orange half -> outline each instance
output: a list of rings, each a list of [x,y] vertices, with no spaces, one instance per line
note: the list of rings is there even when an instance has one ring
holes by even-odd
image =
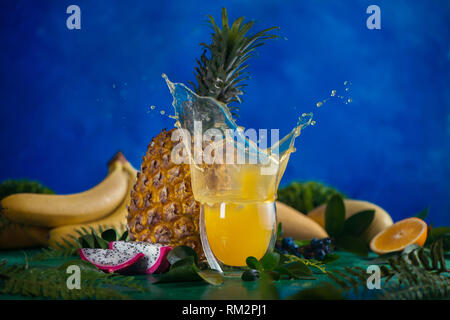
[[[416,244],[423,247],[427,237],[427,224],[422,220],[418,218],[407,218],[396,223],[379,233],[370,241],[370,249],[379,255],[402,250],[409,245]]]

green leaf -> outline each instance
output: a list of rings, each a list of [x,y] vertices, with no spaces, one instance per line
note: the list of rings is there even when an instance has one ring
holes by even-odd
[[[188,256],[184,258],[176,261],[170,266],[170,269],[174,269],[180,267],[188,265],[195,265],[195,261],[193,256]]]
[[[332,254],[327,254],[323,260],[322,259],[322,263],[327,264],[329,264],[339,259],[339,255],[334,253]]]
[[[282,252],[275,248],[274,250],[280,255],[280,260],[279,264],[285,264],[286,261],[290,261],[289,257],[286,255],[282,253]]]
[[[310,276],[312,275],[312,271],[310,269],[304,262],[300,261],[296,261],[291,263],[283,265],[283,267],[290,271],[292,273],[299,277],[302,276]]]
[[[263,269],[260,263],[255,257],[251,256],[246,258],[246,262],[247,266],[251,269],[261,270]]]
[[[251,269],[244,271],[241,277],[242,280],[245,281],[254,281],[258,280],[260,275],[258,270],[254,269]]]
[[[128,237],[128,230],[124,232],[120,238],[119,241],[127,241]]]
[[[286,275],[290,278],[293,278],[298,280],[301,279],[307,279],[311,280],[316,278],[312,277],[312,272],[308,266],[301,261],[296,261],[291,263],[280,266],[279,266],[274,270],[277,272],[282,275]]]
[[[178,246],[173,249],[168,253],[167,258],[167,259],[171,265],[175,264],[176,262],[184,259],[188,257],[193,257],[193,261],[195,265],[198,265],[198,256],[196,252],[190,247],[186,246],[182,245],[184,246]]]
[[[361,256],[367,256],[368,254],[368,249],[367,245],[365,241],[359,238],[352,236],[342,236],[336,239],[336,243],[337,247],[345,251],[347,251],[355,254]]]
[[[369,227],[373,220],[375,214],[375,210],[366,210],[357,213],[353,215],[346,220],[344,224],[344,228],[343,233],[347,235],[359,236]]]
[[[89,234],[87,234],[79,238],[79,241],[83,249],[84,248],[95,248],[95,241],[93,236]]]
[[[94,235],[93,237],[94,241],[94,247],[97,248],[108,249],[109,247],[109,242],[103,239],[98,236]]]
[[[169,271],[163,274],[162,277],[157,280],[156,283],[182,282],[202,281],[204,280],[198,273],[198,269],[194,263],[180,263],[177,267],[173,268],[171,267]]]
[[[278,253],[274,252],[268,252],[268,253],[264,255],[264,256],[261,260],[261,264],[264,270],[272,270],[278,265],[280,260],[280,256]]]
[[[428,207],[423,210],[417,213],[415,216],[416,217],[420,219],[425,220],[425,219],[428,215],[429,211],[429,207]]]
[[[105,241],[112,242],[117,240],[117,234],[115,230],[113,229],[107,229],[101,233],[101,238],[105,240]]]
[[[343,200],[341,196],[337,194],[332,196],[327,205],[325,213],[325,228],[328,234],[332,237],[337,237],[341,234],[344,229],[345,219],[345,208]]]
[[[277,272],[281,275],[285,275],[289,277],[290,278],[296,279],[296,280],[300,279],[300,277],[293,273],[283,266],[279,266],[274,270]]]
[[[215,285],[219,285],[223,283],[223,279],[222,274],[214,270],[199,270],[195,263],[195,256],[188,256],[183,259],[177,261],[173,263],[169,271],[156,281],[157,283],[178,282],[204,281],[210,284]]]

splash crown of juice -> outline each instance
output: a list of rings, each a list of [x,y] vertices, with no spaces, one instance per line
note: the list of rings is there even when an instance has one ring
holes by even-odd
[[[202,236],[202,242],[210,266],[216,269],[221,268],[208,253],[208,249],[220,263],[229,266],[245,266],[245,261],[248,256],[252,256],[261,259],[273,243],[275,236],[276,212],[275,207],[276,191],[289,159],[290,153],[294,151],[294,142],[303,128],[312,123],[312,114],[304,114],[300,117],[296,127],[286,136],[269,147],[259,145],[255,139],[251,139],[242,128],[237,125],[226,105],[212,98],[198,96],[183,84],[170,82],[167,76],[163,75],[174,99],[173,104],[175,109],[176,127],[180,129],[178,134],[182,141],[184,156],[183,161],[189,161],[191,172],[191,179],[194,198],[202,204],[201,219],[206,235]]]

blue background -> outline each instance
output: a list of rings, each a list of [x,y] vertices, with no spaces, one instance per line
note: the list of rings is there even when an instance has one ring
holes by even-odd
[[[297,152],[292,156],[282,184],[295,180],[318,180],[339,188],[351,197],[371,201],[383,207],[397,220],[414,214],[429,205],[431,210],[428,221],[440,225],[449,223],[450,203],[450,1],[270,1],[266,0],[190,1],[9,1],[0,3],[0,179],[25,177],[39,180],[59,193],[77,192],[93,186],[104,177],[108,160],[119,148],[137,168],[152,137],[165,127],[172,128],[173,120],[159,114],[160,109],[170,112],[172,98],[161,76],[164,71],[172,81],[185,82],[192,79],[195,60],[202,53],[198,42],[209,42],[210,32],[205,23],[207,13],[219,19],[221,6],[227,6],[231,19],[243,15],[258,22],[254,31],[275,25],[280,26],[282,39],[268,43],[259,49],[259,56],[251,61],[251,78],[241,109],[239,125],[256,128],[281,128],[283,134],[289,132],[302,112],[314,111],[317,126],[308,128],[296,142]],[[81,7],[81,30],[68,30],[66,8],[73,3]],[[372,3],[381,7],[381,30],[368,30],[366,9]],[[318,110],[316,102],[329,97],[332,88],[354,100],[347,105],[338,99],[331,100]],[[345,79],[353,83],[350,92],[343,92]],[[150,105],[157,105],[156,111],[149,112]]]

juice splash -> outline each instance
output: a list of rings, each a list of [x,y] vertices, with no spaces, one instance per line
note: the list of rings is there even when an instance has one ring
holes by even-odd
[[[189,161],[194,198],[202,204],[201,222],[206,233],[202,241],[210,267],[220,270],[219,266],[209,257],[207,250],[211,250],[217,260],[228,266],[245,266],[245,260],[249,255],[261,259],[273,243],[276,221],[275,204],[277,189],[286,168],[290,154],[295,151],[294,142],[304,128],[312,123],[312,113],[304,114],[299,118],[297,125],[290,133],[280,140],[272,136],[272,140],[278,140],[269,147],[257,143],[258,139],[253,138],[248,130],[244,130],[237,125],[226,105],[210,97],[200,97],[181,83],[172,83],[165,74],[163,76],[174,98],[173,103],[175,110],[176,127],[183,130],[178,130],[186,152],[184,160]]]
[[[197,95],[183,84],[179,83],[172,83],[164,73],[163,76],[174,98],[173,103],[175,110],[176,127],[182,129],[181,134],[191,166],[191,172],[195,199],[201,202],[216,203],[223,199],[245,201],[263,201],[274,200],[279,183],[284,173],[290,154],[295,151],[294,144],[295,140],[300,134],[302,129],[312,124],[312,113],[303,113],[299,119],[295,128],[281,140],[275,137],[276,142],[270,147],[261,146],[247,136],[248,132],[237,125],[226,105],[210,97],[202,97]],[[250,175],[251,186],[248,184]]]

